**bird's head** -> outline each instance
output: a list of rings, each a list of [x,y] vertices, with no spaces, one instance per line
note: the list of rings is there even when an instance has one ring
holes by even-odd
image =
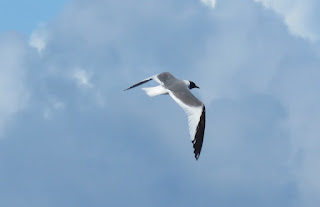
[[[189,89],[197,88],[199,89],[201,88],[197,86],[194,82],[190,81],[187,81],[190,83],[188,85]]]

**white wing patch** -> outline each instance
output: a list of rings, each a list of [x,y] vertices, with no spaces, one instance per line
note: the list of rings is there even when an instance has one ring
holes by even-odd
[[[186,113],[188,117],[189,129],[189,131],[191,140],[192,142],[195,138],[197,127],[199,123],[202,112],[203,106],[189,106],[183,103],[181,100],[174,96],[175,95],[171,92],[169,92],[169,94],[174,100]]]

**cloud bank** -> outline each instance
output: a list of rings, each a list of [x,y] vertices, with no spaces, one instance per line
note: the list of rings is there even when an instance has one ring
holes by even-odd
[[[142,0],[138,2],[75,0],[54,20],[48,23],[44,33],[50,37],[41,44],[28,44],[28,38],[16,36],[1,36],[0,62],[6,69],[1,70],[1,99],[6,100],[0,107],[1,114],[0,126],[4,127],[9,120],[15,117],[12,129],[6,131],[4,140],[0,143],[0,161],[5,168],[0,173],[0,201],[13,206],[83,206],[127,206],[133,204],[139,206],[246,206],[317,206],[319,202],[320,184],[317,178],[319,173],[318,162],[319,153],[318,128],[320,99],[318,93],[320,74],[318,69],[320,58],[316,52],[319,46],[288,34],[287,27],[275,13],[268,11],[251,0],[241,1],[231,0],[219,1],[219,8],[209,9],[194,1],[158,1]],[[163,71],[170,71],[179,78],[193,80],[202,89],[194,92],[207,106],[207,126],[203,149],[199,162],[193,162],[192,146],[189,139],[185,114],[169,97],[163,96],[151,99],[138,89],[123,93],[130,84]],[[278,4],[279,11],[285,10],[287,4]],[[263,4],[271,7],[276,5],[270,1]],[[37,30],[32,34],[43,34]]]
[[[313,0],[302,1],[300,0],[291,1],[285,0],[253,0],[256,2],[260,2],[264,6],[269,9],[273,10],[284,18],[284,21],[288,27],[290,32],[295,35],[308,39],[312,41],[318,41],[320,38],[320,29],[318,25],[318,21],[316,21],[320,18],[319,11],[320,5],[319,1]]]

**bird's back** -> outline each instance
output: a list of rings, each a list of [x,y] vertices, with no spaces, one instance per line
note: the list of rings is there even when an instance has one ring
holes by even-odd
[[[177,81],[179,80],[175,78],[171,73],[167,72],[164,72],[159,74],[158,73],[157,77],[163,84],[166,87],[168,87],[173,84]]]

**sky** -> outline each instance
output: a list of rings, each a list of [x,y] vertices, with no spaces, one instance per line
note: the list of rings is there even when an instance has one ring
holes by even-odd
[[[39,24],[44,24],[54,19],[57,15],[62,9],[64,5],[68,4],[71,0],[59,0],[51,1],[31,0],[27,1],[13,0],[0,0],[0,11],[1,15],[0,24],[0,32],[3,33],[9,31],[18,31],[26,35],[30,34]]]
[[[320,142],[319,137],[320,107],[320,27],[318,23],[320,4],[318,0],[242,0],[165,0],[161,1],[151,0],[125,1],[121,0],[82,0],[45,2],[35,1],[17,6],[17,1],[0,1],[0,205],[9,207],[102,206],[204,206],[232,207],[237,206],[260,207],[317,207],[320,201],[320,185],[319,174]],[[187,118],[182,109],[168,96],[149,97],[139,88],[124,92],[124,89],[141,80],[164,71],[169,71],[178,78],[194,81],[201,89],[191,90],[206,106],[206,128],[203,146],[199,160],[195,161],[188,131]],[[157,84],[148,82],[145,86],[152,86]]]

